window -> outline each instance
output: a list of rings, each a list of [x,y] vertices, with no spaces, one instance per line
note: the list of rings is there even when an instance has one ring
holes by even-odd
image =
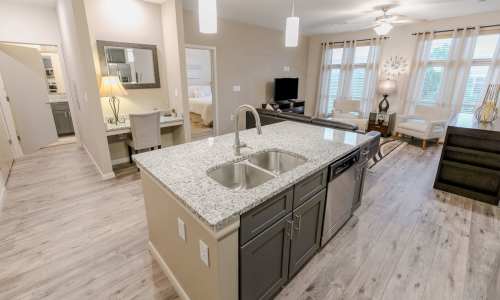
[[[419,100],[419,104],[428,105],[433,105],[437,103],[438,97],[442,82],[445,68],[448,60],[451,43],[451,38],[433,39],[431,47],[429,61],[425,70],[424,80]]]
[[[352,100],[361,101],[365,92],[365,85],[367,74],[366,70],[370,53],[371,46],[360,45],[360,46],[354,48],[354,52],[350,63],[346,63],[352,68],[352,76],[349,80],[350,84],[350,95],[346,95],[344,91],[341,91],[340,82],[342,73],[345,68],[342,63],[348,58],[344,56],[350,54],[343,48],[333,48],[331,51],[331,55],[328,59],[328,71],[327,110],[329,113],[333,112],[335,100],[342,96],[348,97]],[[341,92],[345,94],[340,96]]]
[[[490,34],[486,35],[482,35],[477,38],[475,49],[474,51],[472,65],[470,69],[466,85],[461,111],[465,113],[473,113],[475,108],[482,100],[481,98],[483,89],[486,87],[486,80],[490,67],[493,62],[493,58],[499,39],[499,34]]]
[[[481,34],[477,39],[470,69],[468,75],[465,88],[463,101],[462,102],[461,112],[468,113],[472,113],[477,105],[482,101],[481,97],[486,85],[487,78],[490,67],[493,63],[493,57],[497,47],[500,42],[500,34],[497,33],[493,34]],[[450,49],[452,42],[452,38],[438,38],[432,41],[429,60],[426,66],[421,90],[418,99],[418,103],[422,105],[436,105],[442,86],[443,78],[449,59]]]

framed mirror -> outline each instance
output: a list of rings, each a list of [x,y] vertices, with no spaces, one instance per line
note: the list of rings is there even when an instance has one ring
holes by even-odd
[[[103,41],[98,40],[97,44],[102,76],[111,75],[118,76],[123,85],[127,89],[135,89],[160,88],[160,84],[158,63],[157,50],[155,45],[149,45],[143,44]]]

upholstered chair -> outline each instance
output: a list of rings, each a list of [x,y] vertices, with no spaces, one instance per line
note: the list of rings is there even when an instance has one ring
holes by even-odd
[[[161,149],[160,115],[160,111],[150,113],[134,114],[129,114],[131,128],[132,138],[127,141],[127,144],[129,148],[130,159],[133,153],[137,154],[140,150],[153,150],[156,148]]]

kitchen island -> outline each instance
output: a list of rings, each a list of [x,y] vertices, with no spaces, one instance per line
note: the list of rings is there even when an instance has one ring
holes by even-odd
[[[272,213],[290,212],[298,208],[298,186],[303,191],[301,205],[317,206],[316,215],[321,217],[326,187],[326,171],[329,165],[357,149],[372,138],[355,133],[288,121],[263,127],[263,134],[258,136],[254,130],[241,131],[240,137],[249,147],[241,149],[241,156],[234,156],[233,149],[234,134],[230,134],[138,155],[134,158],[141,170],[150,239],[151,252],[181,296],[187,299],[227,299],[252,298],[240,291],[241,277],[255,271],[243,271],[241,265],[243,249],[262,236],[274,231],[283,233],[282,240],[291,239],[291,235],[286,237],[287,220],[285,216],[277,221],[277,215],[270,216],[269,210],[260,209],[264,207],[275,209]],[[246,160],[250,155],[272,150],[279,151],[305,159],[303,163],[250,189],[226,187],[209,176],[209,172],[236,162]],[[276,285],[268,290],[276,291],[288,280],[288,266],[282,266]],[[272,228],[250,225],[260,220],[264,223],[274,221]],[[283,222],[283,228],[275,227]]]

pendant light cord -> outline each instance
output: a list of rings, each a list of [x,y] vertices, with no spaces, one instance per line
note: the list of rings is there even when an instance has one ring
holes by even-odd
[[[295,1],[293,0],[291,0],[291,17],[294,17],[295,9]]]

